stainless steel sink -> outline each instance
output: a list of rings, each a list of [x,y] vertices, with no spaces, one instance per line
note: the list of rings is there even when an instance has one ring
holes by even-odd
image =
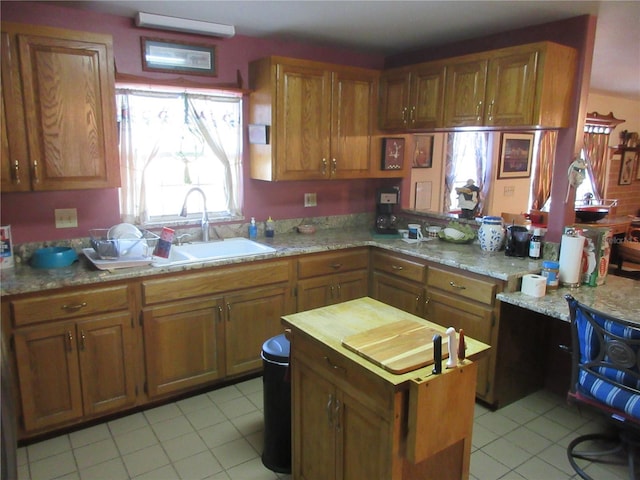
[[[177,245],[172,246],[169,258],[154,257],[153,266],[159,267],[233,258],[240,258],[276,252],[276,249],[268,246],[245,238],[240,237],[238,238],[231,238],[212,242]]]

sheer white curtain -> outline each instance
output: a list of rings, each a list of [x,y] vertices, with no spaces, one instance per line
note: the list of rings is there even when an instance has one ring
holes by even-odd
[[[445,162],[444,212],[450,211],[456,204],[454,198],[456,197],[455,188],[466,184],[468,179],[472,179],[480,190],[480,200],[477,211],[481,215],[485,203],[484,200],[490,187],[490,180],[487,158],[488,134],[484,132],[461,132],[449,134],[447,140],[447,151]]]
[[[207,209],[219,218],[241,215],[242,184],[241,179],[242,133],[241,126],[241,98],[176,92],[159,92],[129,89],[117,89],[120,117],[120,157],[122,185],[120,199],[122,221],[141,224],[177,217],[186,192],[197,185],[207,192]]]

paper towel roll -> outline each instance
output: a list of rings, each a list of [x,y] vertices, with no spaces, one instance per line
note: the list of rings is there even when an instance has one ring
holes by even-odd
[[[563,235],[561,240],[559,264],[559,279],[560,283],[566,286],[578,286],[580,283],[580,276],[582,253],[585,240],[583,236],[575,236]]]
[[[529,274],[523,276],[522,281],[521,292],[527,295],[535,297],[541,297],[545,295],[546,291],[546,278],[539,275]]]

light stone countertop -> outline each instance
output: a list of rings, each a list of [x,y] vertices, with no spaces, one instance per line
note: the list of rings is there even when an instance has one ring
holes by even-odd
[[[367,246],[375,246],[457,268],[507,281],[516,282],[523,274],[540,272],[540,262],[508,257],[502,252],[491,254],[483,252],[477,243],[460,245],[449,243],[436,239],[410,244],[398,238],[389,239],[361,229],[324,229],[310,235],[294,233],[281,234],[273,238],[258,237],[257,241],[275,248],[276,252],[244,258],[228,259],[161,267],[148,266],[108,270],[97,270],[83,254],[79,252],[79,261],[69,267],[52,269],[35,269],[23,263],[12,269],[1,271],[1,296],[44,291],[62,287],[86,285],[187,271],[197,270],[211,267],[246,263],[250,261],[283,258],[297,255]]]
[[[540,272],[540,261],[505,256],[504,252],[490,253],[483,252],[477,243],[460,245],[445,242],[437,239],[411,244],[399,239],[380,236],[361,228],[341,228],[337,229],[322,229],[311,235],[293,233],[281,234],[269,239],[260,236],[257,241],[274,247],[277,252],[246,258],[230,259],[163,267],[146,266],[105,271],[96,269],[83,254],[79,254],[80,260],[70,267],[54,269],[35,269],[23,264],[1,272],[1,285],[0,292],[2,296],[45,291],[63,287],[89,285],[120,280],[133,279],[185,271],[195,271],[205,268],[238,264],[256,260],[263,260],[358,247],[373,246],[466,271],[488,276],[507,282],[506,290],[519,290],[518,280],[525,274]],[[580,295],[590,298],[594,307],[620,313],[621,317],[639,320],[640,314],[640,282],[608,275],[606,285],[598,287],[582,287],[572,291],[580,301]],[[568,308],[562,295],[566,289],[561,289],[555,293],[551,293],[542,299],[527,297],[520,293],[502,293],[497,296],[501,300],[564,320],[568,319]]]
[[[570,288],[562,287],[555,290],[548,290],[545,296],[538,298],[527,295],[520,292],[502,293],[497,294],[496,298],[504,302],[566,321],[570,321],[568,304],[564,296],[569,293],[578,301],[594,309],[605,312],[615,317],[640,324],[640,282],[638,281],[612,275],[607,275],[604,286],[592,287],[582,285],[577,288]]]

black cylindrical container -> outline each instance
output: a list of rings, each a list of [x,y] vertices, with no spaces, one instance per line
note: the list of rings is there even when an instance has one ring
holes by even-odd
[[[262,355],[264,369],[263,378],[264,424],[264,444],[262,458],[263,465],[274,472],[283,473],[291,473],[291,392],[289,374],[289,363],[290,343],[283,333],[282,334],[265,341],[262,348]]]

